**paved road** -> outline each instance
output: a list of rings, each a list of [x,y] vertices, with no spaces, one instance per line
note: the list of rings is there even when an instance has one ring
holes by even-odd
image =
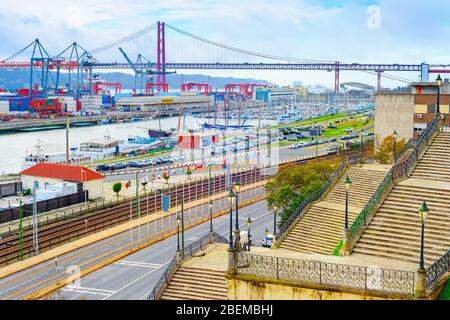
[[[176,230],[176,224],[175,217],[172,215],[130,230],[84,247],[63,255],[57,258],[57,263],[53,260],[45,262],[33,267],[4,278],[0,280],[0,299],[6,300],[15,299],[19,299],[33,292],[46,287],[55,282],[66,278],[79,268],[81,270],[94,266],[108,259],[146,242],[160,237]],[[198,223],[209,217],[209,209],[207,203],[185,211],[185,220],[186,228],[190,223],[194,224]],[[243,191],[240,196],[242,203],[246,200],[253,199],[262,195],[264,192],[263,186],[255,190]],[[221,212],[228,209],[229,205],[226,199],[222,198],[214,201],[214,213]],[[186,245],[193,235],[187,230]],[[244,208],[242,211],[243,217],[247,217],[245,212],[249,209]],[[167,262],[163,258],[157,265],[162,265]],[[172,248],[172,253],[175,246],[166,244],[167,248]],[[258,212],[264,212],[260,207]],[[217,220],[220,225],[221,218]],[[204,232],[200,235],[203,236]]]
[[[122,260],[101,269],[85,277],[75,286],[67,286],[52,296],[53,299],[78,300],[82,299],[93,300],[139,300],[146,299],[175,253],[176,247],[176,235],[129,256]],[[252,231],[255,245],[261,245],[266,227],[272,231],[273,221],[273,213],[268,211],[265,200],[241,209],[239,219],[242,230],[247,230],[245,222],[249,216],[254,220]],[[187,245],[209,233],[209,221],[187,231],[185,241]],[[223,236],[228,237],[229,223],[229,215],[214,219],[214,230]]]

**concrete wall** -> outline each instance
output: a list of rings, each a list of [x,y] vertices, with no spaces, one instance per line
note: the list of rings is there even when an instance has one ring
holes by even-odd
[[[310,288],[258,281],[245,280],[233,278],[228,278],[228,299],[231,300],[377,300],[396,299],[395,297],[379,296],[374,296],[363,292],[359,293],[352,293],[350,292],[325,290],[316,288]]]
[[[410,94],[377,94],[375,100],[375,141],[379,143],[386,137],[393,134],[394,130],[398,132],[399,139],[403,138],[407,141],[413,137],[414,133],[414,95]]]

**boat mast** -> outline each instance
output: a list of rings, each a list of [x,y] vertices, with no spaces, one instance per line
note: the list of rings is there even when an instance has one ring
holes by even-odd
[[[69,135],[70,121],[68,115],[66,118],[66,165],[68,165],[70,164],[69,155]]]

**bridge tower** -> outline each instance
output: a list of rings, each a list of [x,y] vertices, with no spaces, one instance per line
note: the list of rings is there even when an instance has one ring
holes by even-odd
[[[161,85],[166,83],[165,66],[166,61],[165,60],[166,56],[165,55],[165,23],[163,22],[159,22],[158,20],[157,25],[157,73],[158,71],[157,80],[158,90],[160,93],[161,89]]]
[[[337,94],[339,93],[340,81],[340,70],[339,65],[341,64],[337,61],[336,63],[335,61],[335,93]]]
[[[381,70],[377,70],[377,91],[380,91],[381,89],[381,76],[382,72]]]

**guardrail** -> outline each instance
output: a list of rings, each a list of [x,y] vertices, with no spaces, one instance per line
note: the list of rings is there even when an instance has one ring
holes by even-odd
[[[426,269],[425,286],[428,293],[433,291],[435,287],[439,282],[450,270],[450,250],[448,250],[443,256],[431,265]]]
[[[215,243],[227,243],[228,240],[215,232],[211,233],[213,234],[208,234],[197,240],[186,247],[182,250],[181,255],[183,260],[187,259],[191,257],[198,252],[204,249],[208,244]],[[168,265],[165,271],[158,281],[153,289],[149,295],[147,300],[157,300],[163,292],[165,286],[169,284],[179,265],[177,262],[177,255],[175,255]]]
[[[400,180],[409,177],[425,151],[431,139],[438,127],[438,118],[435,118],[419,138],[412,151],[405,160],[393,166],[387,174],[371,198],[350,227],[349,234],[349,248],[352,248],[356,243],[359,237],[365,229],[367,223],[374,215],[377,209],[393,185]]]
[[[21,180],[21,175],[19,174],[9,174],[5,175],[0,175],[0,182],[4,182],[19,181]]]
[[[290,227],[302,214],[309,205],[314,202],[322,198],[322,197],[331,185],[335,184],[335,181],[339,179],[341,175],[346,169],[348,165],[347,161],[345,159],[338,168],[330,177],[320,190],[309,194],[302,203],[289,218],[283,225],[280,229],[279,234],[280,232],[280,239],[284,239],[283,238]]]
[[[345,288],[384,293],[388,293],[409,296],[413,296],[415,289],[415,272],[390,269],[384,269],[376,267],[367,267],[352,265],[347,265],[295,259],[256,255],[251,254],[244,252],[238,252],[238,257],[237,274],[244,275],[248,275],[272,279],[296,282],[304,284],[321,285],[325,287],[336,288]]]

